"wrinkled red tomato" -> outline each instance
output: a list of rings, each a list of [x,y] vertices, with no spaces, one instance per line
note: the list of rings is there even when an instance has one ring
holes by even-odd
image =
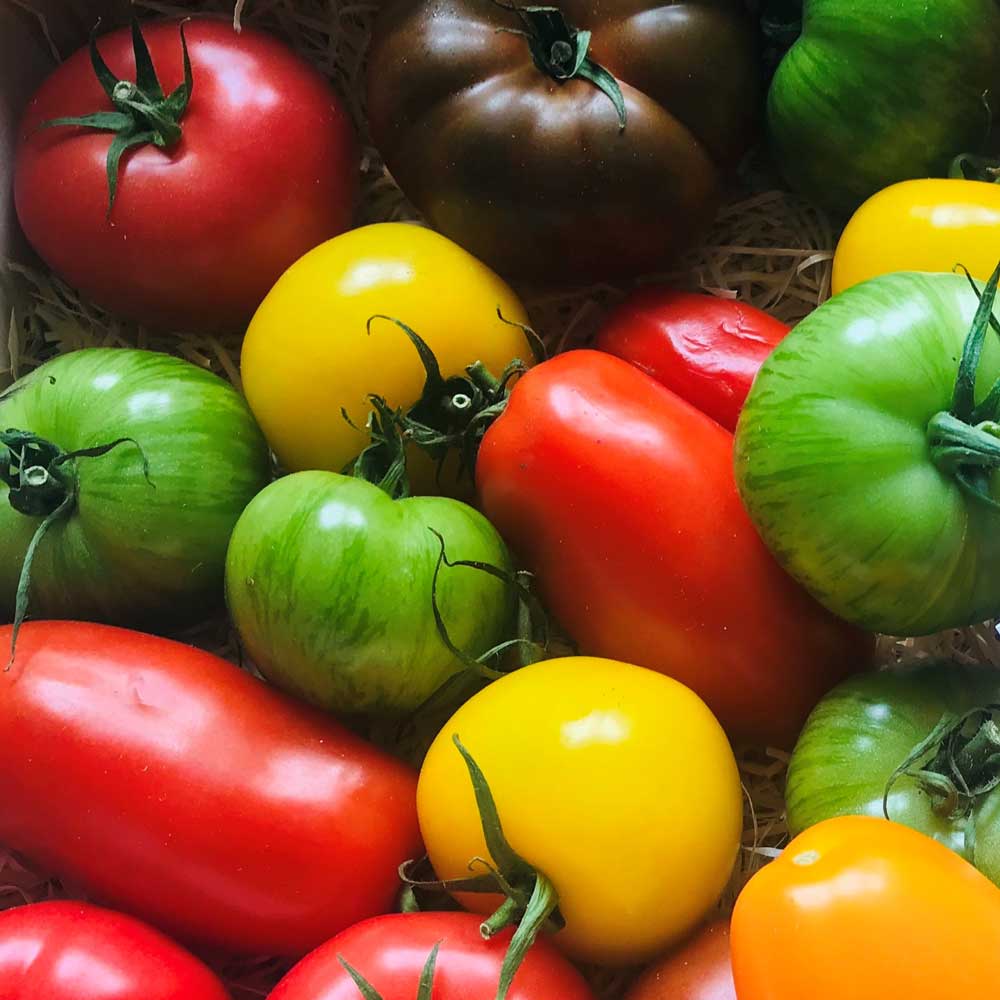
[[[121,161],[115,203],[110,213],[106,161],[113,138],[109,132],[73,127],[39,128],[45,121],[117,110],[96,77],[87,49],[79,50],[48,77],[27,107],[21,126],[14,175],[17,214],[27,237],[52,270],[107,310],[157,327],[198,331],[241,329],[283,271],[307,251],[351,225],[359,177],[357,145],[347,113],[325,79],[279,40],[247,28],[237,35],[230,20],[197,16],[184,24],[194,81],[188,106],[179,119],[180,136],[164,149],[150,143],[126,151]],[[145,24],[143,31],[162,90],[168,95],[185,80],[179,20]],[[114,75],[125,81],[137,81],[131,33],[125,28],[98,39],[98,50]]]
[[[274,990],[268,1000],[359,1000],[361,993],[340,959],[344,960],[373,986],[383,1000],[417,1000],[420,976],[435,945],[440,945],[434,967],[432,1000],[494,1000],[504,957],[512,935],[511,929],[485,942],[479,930],[481,918],[467,913],[426,912],[378,917],[348,929],[303,959]],[[515,976],[507,1000],[595,1000],[579,972],[548,943],[539,939],[526,955]]]
[[[601,352],[580,350],[557,356],[524,374],[512,391],[507,408],[484,436],[475,474],[483,511],[536,576],[543,600],[585,653],[652,667],[683,682],[706,701],[732,736],[790,748],[809,711],[830,687],[871,660],[872,639],[827,613],[778,566],[755,531],[737,495],[732,464],[732,436],[698,410],[630,364]]]
[[[415,804],[416,775],[323,715],[287,699],[224,660],[180,643],[108,626],[66,622],[30,622],[20,632],[15,665],[0,678],[0,842],[82,885],[93,897],[141,917],[181,938],[248,954],[301,956],[350,924],[392,909],[398,886],[397,865],[421,851]],[[10,648],[10,627],[0,629],[0,648]]]
[[[220,981],[206,966],[154,929],[133,918],[80,902],[53,901],[18,907],[0,913],[0,1000],[227,1000],[228,996]]]
[[[609,315],[598,334],[595,347],[634,364],[732,432],[758,368],[788,331],[789,327],[753,306],[709,295],[681,292],[670,289],[649,287],[631,294]]]

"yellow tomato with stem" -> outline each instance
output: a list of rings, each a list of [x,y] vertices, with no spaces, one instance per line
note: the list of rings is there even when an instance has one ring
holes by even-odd
[[[659,673],[616,661],[589,657],[569,657],[536,663],[509,674],[478,693],[455,713],[431,746],[420,775],[417,812],[430,861],[440,880],[473,877],[479,891],[471,894],[463,882],[448,885],[463,905],[483,914],[498,911],[486,924],[487,932],[519,920],[514,951],[556,905],[563,924],[553,942],[577,959],[613,967],[647,960],[692,931],[718,899],[728,881],[738,851],[742,826],[742,795],[738,769],[727,738],[709,709],[690,689]],[[512,888],[507,901],[484,890],[498,881],[480,859],[485,859]],[[502,836],[488,835],[492,800]]]
[[[873,196],[858,209],[844,230],[834,256],[832,286],[833,294],[876,276],[897,271],[950,272],[958,265],[966,267],[973,276],[983,281],[987,280],[996,266],[1000,248],[1000,183],[952,178],[911,180],[892,185]]]
[[[406,223],[381,223],[354,229],[315,248],[293,265],[279,280],[256,312],[243,343],[241,362],[244,390],[251,408],[279,462],[289,471],[314,470],[342,471],[370,442],[364,430],[371,409],[369,394],[381,395],[391,407],[409,408],[421,398],[426,372],[416,349],[395,319],[414,330],[435,355],[443,379],[463,375],[476,361],[497,378],[515,358],[531,365],[535,357],[522,326],[528,323],[527,311],[511,288],[482,263],[448,239],[424,227]],[[437,493],[430,461],[418,465],[416,490]],[[443,482],[442,492],[456,491]]]

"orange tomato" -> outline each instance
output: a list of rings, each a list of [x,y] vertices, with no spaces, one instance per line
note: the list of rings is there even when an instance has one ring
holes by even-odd
[[[1000,892],[978,871],[943,845],[906,827],[873,817],[842,817],[819,824],[793,840],[780,859],[760,871],[747,885],[737,902],[732,921],[732,955],[738,1000],[948,1000],[985,995],[1000,978]]]

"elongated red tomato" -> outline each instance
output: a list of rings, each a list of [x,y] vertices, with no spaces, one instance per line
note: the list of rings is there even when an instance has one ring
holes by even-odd
[[[106,626],[61,622],[27,623],[20,634],[15,665],[0,677],[0,842],[83,885],[95,898],[132,913],[182,938],[245,953],[300,956],[352,923],[393,908],[398,864],[420,851],[413,773],[322,715],[284,698],[226,661],[179,643]],[[10,629],[0,629],[0,648],[10,648]]]
[[[711,419],[628,363],[602,353],[582,350],[562,354],[526,373],[514,388],[507,409],[486,434],[477,461],[477,482],[483,510],[537,577],[543,599],[584,652],[653,668],[682,681],[706,701],[732,736],[789,747],[811,708],[836,681],[865,665],[871,656],[872,640],[823,610],[779,568],[757,535],[737,496],[732,466],[732,437]]]
[[[218,978],[201,962],[154,929],[133,918],[82,902],[53,901],[18,907],[0,913],[0,1000],[227,1000],[228,995]]]
[[[512,933],[511,929],[485,942],[479,930],[481,918],[465,912],[422,913],[386,915],[358,924],[329,941],[300,962],[273,991],[268,1000],[360,1000],[359,988],[341,962],[342,958],[375,988],[383,1000],[417,1000],[420,977],[432,950],[439,944],[434,970],[432,1000],[494,1000],[504,958]],[[538,940],[526,955],[515,976],[507,1000],[593,1000],[593,994],[575,968],[544,940]]]
[[[307,251],[351,226],[359,176],[357,144],[347,112],[322,75],[278,39],[248,28],[236,34],[231,19],[196,16],[184,25],[192,69],[191,100],[172,128],[162,131],[163,149],[150,142],[127,151],[121,161],[115,202],[110,211],[106,161],[113,139],[111,133],[75,127],[38,128],[53,119],[130,110],[131,104],[110,100],[94,72],[86,47],[73,55],[53,72],[30,101],[23,118],[15,162],[15,196],[18,218],[31,244],[52,269],[99,304],[116,313],[157,327],[198,331],[239,330],[283,272]],[[142,28],[162,90],[169,95],[185,80],[179,20],[151,22]],[[126,28],[100,37],[97,48],[113,74],[127,84],[137,80],[131,33]],[[148,133],[148,116],[139,115],[137,133]]]
[[[666,288],[650,287],[632,293],[610,314],[598,334],[595,347],[634,364],[732,432],[758,368],[788,331],[789,327],[754,306],[709,295],[682,292]]]

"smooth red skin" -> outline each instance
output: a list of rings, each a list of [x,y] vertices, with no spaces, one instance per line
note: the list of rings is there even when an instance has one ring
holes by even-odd
[[[733,433],[758,368],[791,328],[758,309],[742,303],[713,296],[651,287],[632,293],[607,318],[596,338],[596,348],[629,361]]]
[[[433,1000],[494,1000],[503,960],[513,931],[507,931],[486,943],[479,932],[481,917],[459,912],[395,914],[369,920],[350,928],[306,957],[275,987],[268,1000],[359,1000],[361,994],[337,957],[342,956],[374,986],[384,1000],[416,1000],[420,975],[434,944],[441,943],[435,968]],[[591,991],[575,968],[545,941],[539,940],[529,951],[514,978],[507,1000],[595,1000]]]
[[[22,228],[37,252],[56,273],[111,312],[154,326],[187,331],[241,330],[280,275],[306,251],[350,227],[359,186],[359,151],[348,115],[325,79],[277,39],[246,28],[237,36],[230,20],[196,17],[185,25],[195,80],[190,105],[182,120],[183,140],[169,151],[149,146],[127,153],[122,163],[117,200],[109,221],[105,160],[111,135],[73,128],[36,129],[45,120],[113,109],[93,73],[86,48],[77,52],[48,77],[25,110],[15,161],[15,201]],[[178,21],[144,25],[144,33],[166,93],[184,79]],[[98,47],[112,70],[121,78],[136,79],[129,29],[103,36]]]
[[[732,464],[732,436],[704,414],[625,361],[597,351],[581,350],[560,355],[527,372],[514,387],[506,410],[485,435],[476,466],[481,508],[536,576],[543,601],[584,652],[646,666],[678,679],[701,695],[733,738],[790,748],[809,711],[832,685],[871,662],[873,639],[838,620],[814,601],[777,565],[755,531],[737,495]]]
[[[88,904],[58,901],[18,907],[0,913],[0,1000],[228,1000],[228,994],[216,976],[206,966],[156,930],[132,918]]]
[[[625,1000],[737,1000],[730,955],[729,924],[728,920],[719,920],[707,926],[685,945],[648,969],[629,992]]]
[[[180,939],[246,954],[299,957],[356,921],[391,910],[398,890],[397,865],[421,853],[415,802],[416,774],[321,714],[289,700],[224,660],[180,643],[112,627],[68,622],[39,622],[23,626],[13,668],[0,677],[0,842],[81,885],[92,897],[149,921]],[[0,628],[0,649],[10,648],[10,628]]]

